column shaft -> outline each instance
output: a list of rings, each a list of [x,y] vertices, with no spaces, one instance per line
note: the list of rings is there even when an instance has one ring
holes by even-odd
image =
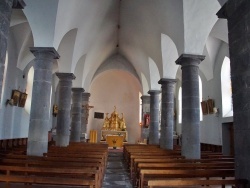
[[[1,99],[1,98],[3,79],[5,67],[5,63],[7,46],[8,35],[9,33],[10,21],[12,9],[13,0],[1,0],[0,3],[0,38],[1,44],[0,42],[1,47],[0,54],[0,101]]]
[[[82,92],[84,92],[84,89],[82,88],[72,88],[72,93],[73,91],[72,98],[72,107],[71,112],[72,116],[71,127],[71,132],[70,141],[73,142],[80,142],[81,132],[81,114],[82,102],[81,104],[82,98]]]
[[[148,139],[149,135],[148,126],[150,125],[147,125],[146,119],[144,119],[147,114],[149,115],[150,113],[150,96],[146,95],[142,95],[144,96],[141,96],[142,104],[142,115],[141,120],[142,124],[141,131],[141,138],[144,139]]]
[[[82,120],[81,125],[82,123],[81,128],[81,133],[86,133],[87,131],[88,118],[89,114],[89,101],[90,93],[82,93]]]
[[[236,164],[235,167],[235,178],[240,179],[246,179],[250,182],[250,162],[249,158],[250,154],[250,136],[249,138],[250,132],[250,99],[249,101],[250,95],[250,68],[249,64],[250,56],[249,34],[250,34],[250,0],[228,0],[227,4],[220,10],[226,14],[218,16],[228,19],[229,42],[230,60],[231,70],[232,92],[233,101],[234,121],[234,143],[235,155],[234,155]],[[247,187],[250,187],[249,183]]]
[[[155,145],[159,144],[159,97],[160,91],[158,90],[151,90],[147,93],[150,94],[150,118],[149,135],[149,144],[155,144]]]
[[[56,74],[60,80],[58,85],[59,89],[58,88],[59,93],[58,108],[57,125],[56,134],[56,145],[59,146],[66,146],[69,144],[70,132],[70,127],[71,121],[70,117],[71,107],[71,98],[72,80],[76,78],[75,77],[73,73],[56,73]]]
[[[161,130],[160,143],[160,147],[164,149],[173,149],[173,134],[174,114],[174,86],[176,82],[176,80],[172,79],[161,79],[158,83],[162,85],[162,98],[161,117]]]
[[[189,159],[199,159],[200,157],[200,112],[199,91],[199,80],[198,76],[199,68],[198,66],[205,56],[185,54],[183,54],[177,59],[176,63],[182,66],[182,155]]]
[[[28,140],[28,146],[27,153],[28,155],[41,156],[47,151],[48,143],[48,129],[50,114],[49,115],[50,109],[51,81],[52,81],[52,68],[54,59],[59,58],[58,54],[54,48],[42,48],[44,47],[39,48],[35,47],[36,48],[31,48],[31,52],[35,55],[34,71],[34,75],[32,96],[31,107],[30,120]]]

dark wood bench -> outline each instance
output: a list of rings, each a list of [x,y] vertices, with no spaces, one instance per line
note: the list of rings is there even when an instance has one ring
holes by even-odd
[[[234,162],[227,162],[209,163],[199,163],[201,162],[193,163],[180,163],[171,162],[167,163],[138,163],[137,168],[136,168],[132,179],[134,185],[137,185],[139,181],[140,171],[143,170],[153,169],[154,170],[183,170],[202,169],[234,169]]]
[[[156,170],[148,169],[150,170],[145,169],[141,169],[140,172],[139,187],[142,188],[143,188],[146,183],[147,186],[149,180],[163,179],[167,179],[172,178],[170,179],[181,178],[206,178],[208,179],[214,177],[218,178],[219,177],[223,179],[229,177],[234,177],[234,173],[235,173],[233,169],[209,169],[203,170],[203,169],[183,170]]]
[[[7,186],[8,187],[10,183],[38,184],[57,185],[62,185],[81,186],[85,186],[100,188],[99,179],[97,170],[84,169],[72,168],[41,168],[31,167],[9,166],[0,166],[0,180],[1,182],[5,182]]]
[[[238,188],[246,188],[247,186],[248,181],[246,180],[240,179],[224,180],[226,179],[214,180],[209,180],[191,179],[177,179],[175,180],[149,180],[147,185],[148,185],[149,188],[168,187],[179,187],[196,186],[200,186],[204,187],[204,185],[223,185],[221,186],[229,185],[233,185],[237,187]]]
[[[168,160],[177,159],[184,159],[184,157],[179,155],[174,155],[162,153],[153,153],[150,155],[151,154],[145,155],[147,154],[143,155],[131,155],[130,157],[130,161],[128,169],[130,170],[131,179],[133,177],[132,175],[134,171],[134,160],[137,159],[152,159],[156,160],[161,159],[170,159]]]

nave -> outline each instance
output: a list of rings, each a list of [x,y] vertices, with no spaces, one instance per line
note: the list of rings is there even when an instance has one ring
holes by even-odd
[[[73,188],[81,187],[98,188],[130,188],[134,187],[139,188],[174,187],[201,187],[206,184],[212,187],[230,187],[235,186],[238,188],[247,186],[247,180],[235,178],[235,164],[233,156],[226,156],[219,152],[205,151],[201,151],[201,159],[187,159],[182,156],[179,147],[172,150],[161,149],[158,145],[151,145],[129,144],[124,145],[123,149],[110,149],[106,144],[72,143],[66,147],[49,146],[48,152],[41,157],[33,156],[27,156],[26,151],[27,147],[25,143],[22,145],[19,141],[15,141],[15,146],[10,147],[13,141],[8,143],[5,148],[2,147],[5,143],[1,141],[1,153],[0,177],[1,187],[16,188],[22,188],[26,187],[35,188],[54,188],[58,187]]]
[[[123,152],[120,151],[122,150],[113,149],[115,150],[110,149],[109,152],[108,156],[107,165],[106,171],[104,177],[102,188],[131,188],[133,187],[131,182],[130,179],[129,174],[124,162],[123,157]]]

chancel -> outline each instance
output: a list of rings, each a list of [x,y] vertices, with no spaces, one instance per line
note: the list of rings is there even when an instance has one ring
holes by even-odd
[[[122,147],[123,143],[126,143],[128,139],[128,134],[126,128],[126,124],[125,120],[124,115],[122,112],[120,118],[119,115],[117,111],[116,110],[116,106],[114,106],[114,110],[111,114],[109,118],[108,114],[110,113],[106,113],[106,116],[104,120],[102,129],[101,130],[101,140],[102,142],[106,142],[110,145],[108,146],[113,146],[113,140],[116,140],[116,146],[120,147],[121,145]]]

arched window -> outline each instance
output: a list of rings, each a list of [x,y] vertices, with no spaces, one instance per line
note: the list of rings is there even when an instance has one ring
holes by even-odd
[[[27,78],[27,80],[26,93],[28,94],[27,97],[25,105],[25,107],[24,107],[26,112],[29,114],[30,114],[31,102],[32,93],[33,85],[34,72],[34,68],[32,66],[29,70]]]
[[[182,123],[182,87],[179,88],[178,99],[179,108],[178,113],[179,114],[178,117],[179,123]],[[199,77],[199,98],[201,104],[202,98],[202,84],[200,76]],[[200,121],[204,120],[203,119],[202,110],[201,105],[200,107]]]
[[[1,99],[1,104],[5,104],[3,100],[3,96],[5,89],[5,83],[7,70],[8,64],[8,51],[6,51],[6,55],[5,62],[4,72],[2,84],[2,88]]]
[[[178,107],[179,111],[178,109],[178,122],[181,123],[182,123],[182,87],[179,88],[178,99],[178,105],[179,103]]]
[[[199,77],[199,93],[200,105],[202,101],[202,82],[200,76]],[[203,119],[203,115],[201,105],[200,106],[200,121],[204,120]]]
[[[231,80],[230,75],[231,70],[230,67],[230,59],[227,57],[225,57],[223,61],[222,67],[221,70],[221,84],[222,102],[222,117],[229,117],[233,116],[233,111],[232,94]]]

